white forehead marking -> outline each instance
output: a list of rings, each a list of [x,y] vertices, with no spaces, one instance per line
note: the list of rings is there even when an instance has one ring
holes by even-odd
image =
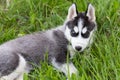
[[[83,34],[87,32],[87,28],[85,26],[82,31]]]
[[[79,31],[77,26],[75,26],[74,29],[74,30],[77,34]]]
[[[80,18],[78,23],[79,31],[81,31],[83,26],[83,20],[81,19]]]

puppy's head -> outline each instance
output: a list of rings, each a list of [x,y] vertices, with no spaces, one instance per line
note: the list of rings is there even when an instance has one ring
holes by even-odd
[[[87,9],[86,12],[78,12],[75,4],[72,4],[69,9],[68,12],[67,18],[64,25],[65,25],[65,35],[68,40],[72,46],[74,50],[79,51],[83,51],[87,46],[88,48],[88,46],[92,41],[92,37],[94,30],[95,32],[96,26],[96,22],[95,11],[94,7],[90,4],[89,4]]]

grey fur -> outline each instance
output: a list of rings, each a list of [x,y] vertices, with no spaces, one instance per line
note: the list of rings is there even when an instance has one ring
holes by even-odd
[[[26,60],[28,62],[33,63],[39,65],[40,61],[44,60],[46,52],[47,54],[48,52],[48,59],[50,63],[51,61],[55,56],[57,62],[62,63],[64,63],[66,61],[67,49],[67,44],[68,42],[64,35],[64,33],[60,30],[54,29],[56,30],[49,30],[45,32],[40,32],[24,36],[10,41],[5,43],[4,44],[0,46],[1,51],[0,52],[1,56],[0,54],[0,73],[3,75],[1,76],[7,75],[11,72],[17,67],[18,63],[19,62],[17,57],[19,56],[16,54],[21,54]],[[2,48],[5,48],[5,50],[2,50]],[[3,58],[1,58],[1,57],[5,57]],[[7,67],[4,66],[7,65]],[[5,62],[8,61],[7,63]]]
[[[19,60],[19,59],[18,55],[11,51],[2,49],[2,51],[0,48],[0,75],[1,73],[0,77],[3,76],[10,74],[12,71],[13,73],[13,70],[17,68]]]

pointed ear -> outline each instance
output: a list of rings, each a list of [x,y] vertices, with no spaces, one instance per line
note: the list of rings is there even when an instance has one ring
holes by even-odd
[[[88,17],[89,21],[90,21],[94,22],[96,19],[95,15],[95,11],[94,7],[90,4],[89,3],[88,8],[86,15]]]
[[[67,20],[70,20],[77,16],[77,13],[76,4],[72,4],[69,8],[67,18]]]

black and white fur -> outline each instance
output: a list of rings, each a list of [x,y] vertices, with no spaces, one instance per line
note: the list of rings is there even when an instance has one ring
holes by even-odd
[[[63,25],[58,27],[57,28],[41,32],[31,34],[15,39],[12,40],[5,43],[0,46],[0,80],[23,80],[23,75],[24,73],[28,73],[32,68],[31,62],[32,63],[39,65],[40,61],[43,61],[46,53],[48,53],[48,62],[54,66],[54,67],[62,72],[67,76],[69,71],[70,77],[73,73],[77,74],[78,71],[77,70],[73,64],[72,62],[67,63],[66,61],[68,53],[70,58],[71,57],[75,54],[75,51],[83,51],[86,47],[90,46],[89,45],[92,41],[92,36],[95,29],[96,28],[95,13],[94,7],[90,4],[89,3],[88,8],[86,12],[84,13],[78,13],[76,9],[76,5],[74,4],[72,4],[69,9],[67,17]],[[69,70],[68,68],[69,66]]]

